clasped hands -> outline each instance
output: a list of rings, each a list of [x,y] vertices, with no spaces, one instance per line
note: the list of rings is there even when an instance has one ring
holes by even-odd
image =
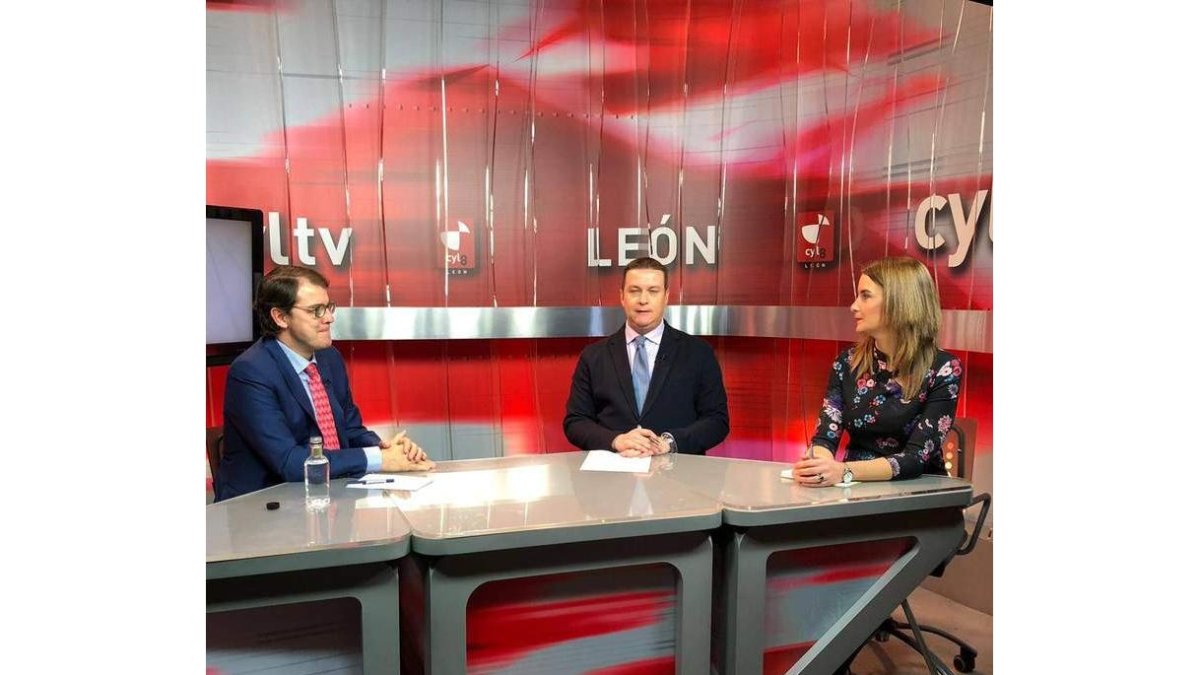
[[[793,480],[798,483],[812,487],[823,487],[830,486],[841,481],[846,465],[837,461],[831,456],[804,458],[794,463],[792,471]]]
[[[623,457],[639,457],[665,454],[671,451],[670,442],[656,434],[652,431],[639,426],[627,432],[619,435],[612,441],[612,449],[617,452]]]
[[[382,472],[425,471],[433,469],[437,466],[418,445],[406,436],[406,431],[401,431],[390,440],[381,440],[379,444],[382,456]]]

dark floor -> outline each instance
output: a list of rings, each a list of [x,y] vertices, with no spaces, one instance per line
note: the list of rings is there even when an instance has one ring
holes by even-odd
[[[918,588],[909,598],[910,605],[919,622],[932,625],[952,633],[971,644],[978,653],[974,672],[986,675],[993,674],[992,616],[960,604],[923,588]],[[861,651],[852,664],[852,674],[857,675],[925,675],[929,672],[921,655],[897,639],[893,638],[881,643],[873,641]],[[958,652],[958,647],[951,642],[935,635],[926,634],[926,642],[947,665],[953,668],[953,658]],[[892,616],[900,622],[905,622],[903,611],[898,608]]]

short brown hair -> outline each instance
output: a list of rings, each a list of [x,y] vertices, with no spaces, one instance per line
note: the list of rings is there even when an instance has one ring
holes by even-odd
[[[626,277],[629,271],[637,269],[647,269],[661,271],[664,277],[664,289],[669,288],[669,274],[667,268],[659,261],[651,257],[640,257],[631,261],[624,267],[621,288],[624,288]]]
[[[283,265],[275,268],[265,275],[259,284],[255,299],[255,314],[258,320],[263,334],[270,335],[278,334],[281,329],[274,321],[271,315],[272,309],[278,308],[285,312],[290,310],[295,304],[299,287],[303,280],[326,289],[330,284],[324,276],[314,269],[290,265]]]

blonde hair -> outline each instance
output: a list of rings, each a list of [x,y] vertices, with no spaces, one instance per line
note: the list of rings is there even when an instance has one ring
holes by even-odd
[[[937,352],[937,339],[941,322],[940,302],[931,275],[923,263],[911,257],[891,257],[878,260],[866,266],[862,272],[883,290],[882,325],[895,335],[894,353],[888,355],[892,372],[902,386],[902,398],[913,399],[920,389],[924,375],[931,367]],[[863,336],[851,356],[851,365],[856,379],[875,371],[874,349],[876,345],[873,336]]]

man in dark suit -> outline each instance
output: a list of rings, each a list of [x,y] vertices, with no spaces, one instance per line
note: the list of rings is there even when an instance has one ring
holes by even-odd
[[[328,281],[313,269],[284,265],[271,270],[259,284],[254,309],[264,335],[233,362],[228,374],[224,399],[225,449],[215,478],[215,500],[222,500],[284,482],[303,480],[303,464],[309,453],[308,438],[321,435],[332,477],[360,476],[366,472],[420,470],[433,468],[424,451],[401,432],[387,442],[363,426],[360,413],[352,398],[344,361],[332,344],[331,330],[335,308],[328,295]]]
[[[645,257],[632,260],[624,269],[620,298],[627,317],[624,327],[605,340],[588,346],[581,354],[573,378],[563,426],[569,442],[582,449],[610,449],[626,456],[642,456],[676,451],[700,455],[724,440],[729,431],[727,399],[720,369],[712,349],[706,342],[666,325],[662,318],[668,301],[668,271],[654,258]]]

